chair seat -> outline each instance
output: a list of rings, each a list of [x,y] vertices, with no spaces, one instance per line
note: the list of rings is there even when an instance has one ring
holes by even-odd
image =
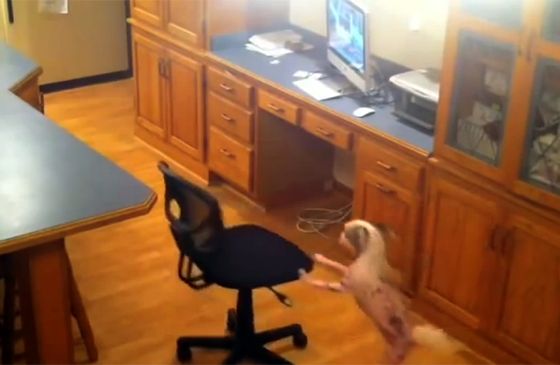
[[[213,238],[212,241],[216,240],[216,246],[218,250],[206,255],[201,261],[206,276],[217,284],[221,286],[233,289],[252,289],[262,287],[269,287],[297,280],[299,268],[309,271],[313,268],[313,261],[300,249],[296,245],[280,236],[259,226],[251,225],[241,225],[232,228],[226,229],[220,234]]]

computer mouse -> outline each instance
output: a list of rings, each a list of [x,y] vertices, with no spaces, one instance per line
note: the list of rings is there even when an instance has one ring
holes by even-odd
[[[359,107],[353,111],[353,115],[360,118],[364,117],[373,113],[375,113],[375,109],[368,107]]]

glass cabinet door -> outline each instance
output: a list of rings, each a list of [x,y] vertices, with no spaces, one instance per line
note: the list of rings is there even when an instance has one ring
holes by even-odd
[[[547,0],[545,10],[545,18],[543,24],[543,38],[549,41],[554,42],[560,44],[560,0]]]
[[[560,62],[542,58],[537,69],[537,76],[535,80],[535,88],[533,97],[524,156],[525,160],[522,171],[522,179],[532,185],[556,194],[560,194]]]
[[[505,126],[508,115],[511,84],[516,54],[513,46],[501,43],[485,37],[468,32],[460,33],[458,57],[455,72],[455,80],[452,107],[446,144],[490,165],[495,166],[500,166]]]
[[[520,30],[522,26],[523,8],[523,0],[460,0],[460,10],[466,14],[491,22],[497,25],[516,30]]]

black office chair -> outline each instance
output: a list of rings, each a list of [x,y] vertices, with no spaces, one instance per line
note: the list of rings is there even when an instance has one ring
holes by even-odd
[[[227,315],[227,328],[231,335],[222,337],[180,337],[177,341],[177,357],[182,363],[191,360],[191,347],[227,349],[231,351],[224,363],[228,364],[237,363],[244,359],[251,359],[261,363],[275,363],[290,364],[287,360],[266,349],[264,345],[271,342],[290,337],[297,348],[307,347],[307,338],[299,324],[295,324],[255,334],[252,295],[252,289],[268,288],[274,292],[280,301],[287,305],[291,304],[288,298],[272,287],[298,279],[298,269],[311,270],[313,264],[309,257],[295,245],[276,234],[255,225],[242,225],[229,228],[224,228],[219,202],[206,191],[188,182],[173,172],[165,162],[160,162],[158,167],[163,174],[166,188],[165,197],[165,210],[173,236],[180,251],[179,270],[179,278],[193,289],[199,290],[214,284],[227,288],[238,290],[236,309],[229,309]],[[200,273],[195,275],[195,266]]]

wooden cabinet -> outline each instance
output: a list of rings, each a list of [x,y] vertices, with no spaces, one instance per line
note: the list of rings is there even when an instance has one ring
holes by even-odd
[[[167,0],[167,9],[165,21],[167,31],[172,35],[192,45],[203,47],[204,43],[204,0]]]
[[[204,158],[204,149],[205,128],[204,117],[203,64],[185,52],[181,52],[165,46],[155,38],[135,33],[134,38],[134,53],[136,93],[137,125],[164,143],[172,147],[196,161],[202,162]]]
[[[164,95],[163,90],[165,86],[162,74],[164,59],[164,48],[152,39],[139,35],[135,35],[133,43],[134,64],[136,87],[137,123],[161,139],[165,138],[165,120],[163,106],[164,100]]]
[[[355,192],[355,215],[369,222],[386,224],[395,231],[396,239],[387,244],[387,252],[389,263],[401,272],[403,277],[403,287],[410,291],[413,286],[415,250],[418,236],[418,226],[420,199],[413,193],[370,171],[365,170],[360,173]]]
[[[435,155],[493,180],[512,192],[541,204],[560,210],[560,30],[557,24],[560,16],[560,7],[557,0],[516,0],[500,2],[471,0],[456,0],[452,7],[448,29],[447,45],[442,82]]]
[[[500,218],[500,211],[492,196],[470,186],[433,175],[429,181],[429,202],[426,210],[427,216],[425,239],[422,255],[422,274],[420,293],[424,299],[469,327],[475,329],[483,328],[489,303],[488,295],[495,268],[495,238]]]
[[[152,26],[160,28],[163,27],[164,21],[164,0],[131,0],[131,13],[133,17]]]
[[[391,144],[379,142],[368,138],[361,138],[357,141],[356,152],[356,179],[354,195],[354,218],[363,219],[375,224],[381,223],[387,225],[394,231],[396,238],[387,245],[387,253],[390,264],[401,272],[403,281],[402,288],[409,292],[415,292],[417,281],[417,250],[420,240],[420,214],[422,199],[422,188],[419,183],[421,172],[421,163],[402,152],[396,152],[396,147]]]
[[[522,210],[514,208],[506,220],[503,237],[498,248],[501,256],[500,273],[494,302],[498,304],[493,324],[493,336],[507,348],[522,358],[535,363],[560,363],[560,311],[558,306],[560,302],[560,233],[558,225],[541,218],[529,216]]]
[[[174,146],[198,160],[203,160],[204,142],[204,106],[203,102],[204,98],[203,87],[203,65],[199,62],[180,53],[170,50],[167,53],[167,72],[166,77],[168,92],[168,118],[169,122],[168,131],[169,142]]]

